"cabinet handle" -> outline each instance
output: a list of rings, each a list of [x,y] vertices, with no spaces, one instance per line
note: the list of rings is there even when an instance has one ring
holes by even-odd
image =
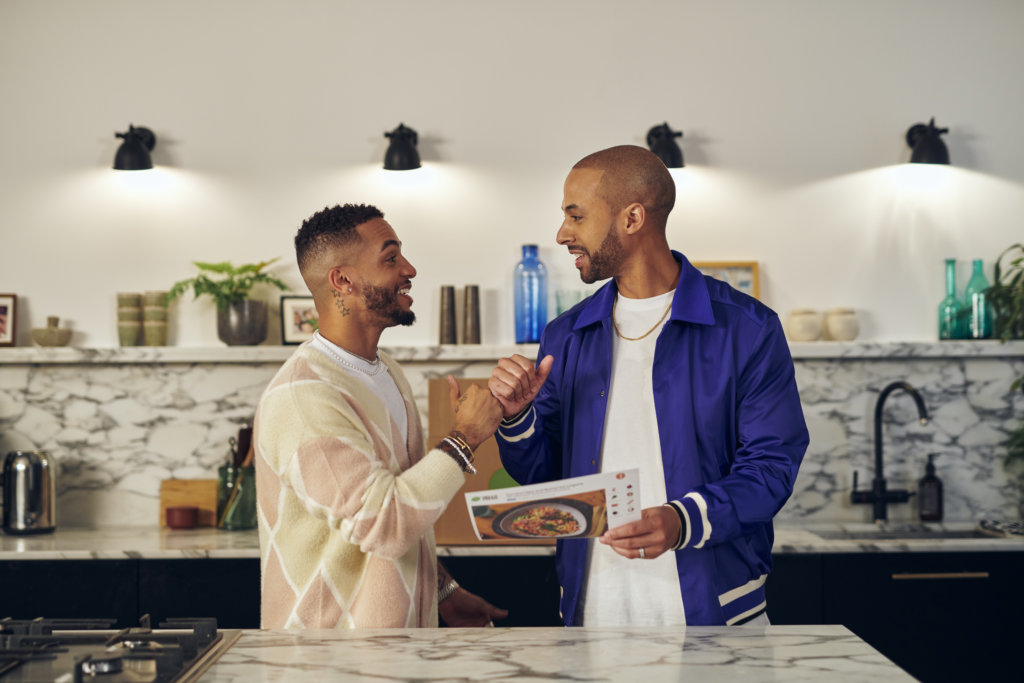
[[[936,573],[895,573],[890,576],[894,580],[916,580],[939,579],[989,579],[989,572],[938,572]]]

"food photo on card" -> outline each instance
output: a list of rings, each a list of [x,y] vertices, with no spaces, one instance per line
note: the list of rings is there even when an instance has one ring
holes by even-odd
[[[606,530],[641,519],[641,512],[638,470],[631,469],[504,489],[465,492],[467,508],[475,533],[480,540],[524,540],[585,538],[601,536]]]

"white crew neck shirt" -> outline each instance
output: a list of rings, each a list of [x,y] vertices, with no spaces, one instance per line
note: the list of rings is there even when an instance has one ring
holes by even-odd
[[[369,389],[384,400],[388,412],[397,426],[405,444],[408,440],[408,420],[405,403],[394,379],[378,355],[374,361],[370,361],[346,350],[325,338],[318,331],[314,333],[312,345],[323,352],[335,362],[337,366],[359,380]]]
[[[600,472],[639,468],[641,508],[659,506],[667,501],[653,389],[653,362],[657,340],[668,316],[664,315],[672,300],[674,290],[661,295],[645,299],[631,299],[617,295],[614,318],[622,336],[638,337],[657,326],[649,335],[638,341],[623,340],[613,331],[611,379],[601,452]],[[596,540],[590,540],[582,625],[597,627],[642,626],[678,626],[686,623],[674,551],[669,551],[654,559],[626,559]]]

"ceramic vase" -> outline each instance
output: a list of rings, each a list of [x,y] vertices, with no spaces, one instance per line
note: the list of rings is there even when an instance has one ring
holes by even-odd
[[[264,341],[267,335],[267,305],[265,301],[251,300],[244,300],[230,304],[226,310],[218,309],[217,322],[218,336],[221,341],[228,345],[257,345]]]
[[[825,320],[825,331],[829,339],[839,341],[850,341],[855,339],[859,332],[859,324],[855,310],[851,308],[833,308],[826,313]]]
[[[792,341],[803,342],[816,340],[821,336],[822,328],[822,320],[818,312],[812,309],[793,309],[787,318],[785,326],[786,335]]]

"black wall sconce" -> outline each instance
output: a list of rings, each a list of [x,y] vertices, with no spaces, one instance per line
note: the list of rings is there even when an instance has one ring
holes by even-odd
[[[906,140],[912,151],[910,163],[950,164],[948,149],[940,136],[948,132],[949,128],[936,128],[933,116],[927,125],[920,123],[916,124],[909,128],[906,134]]]
[[[149,153],[155,146],[156,138],[153,132],[147,128],[130,125],[128,131],[124,133],[115,133],[115,137],[124,139],[116,153],[113,168],[117,170],[146,170],[154,167]]]
[[[684,135],[681,131],[673,131],[666,122],[651,128],[647,134],[647,144],[650,150],[664,162],[667,168],[684,168],[683,154],[675,139]]]
[[[420,157],[417,150],[418,138],[416,131],[401,124],[393,131],[383,134],[391,140],[385,155],[384,166],[385,170],[413,170],[421,167]]]

